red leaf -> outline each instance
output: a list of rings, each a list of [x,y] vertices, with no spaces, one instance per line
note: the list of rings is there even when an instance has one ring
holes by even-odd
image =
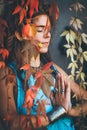
[[[2,58],[4,59],[8,57],[9,55],[9,51],[7,49],[3,49]]]
[[[26,15],[26,11],[23,7],[23,9],[21,9],[20,14],[20,19],[19,23],[21,23]]]
[[[26,91],[25,102],[23,106],[29,108],[31,108],[33,105],[33,101],[36,96],[37,90],[38,92],[38,87],[37,86],[33,86]]]
[[[51,6],[49,10],[49,13],[52,17],[52,13],[54,17],[54,20],[58,19],[59,15],[59,10],[58,6],[55,1],[56,0],[52,0],[52,2]]]
[[[41,127],[41,119],[39,115],[38,114],[37,119],[38,127]]]
[[[4,61],[0,61],[0,68],[4,68],[5,66],[5,62]]]
[[[14,15],[15,14],[19,13],[21,11],[22,7],[18,5],[17,7],[16,5],[16,7],[12,14]]]
[[[31,18],[34,13],[34,8],[37,12],[38,10],[39,0],[31,0],[30,3],[30,12],[29,13]]]
[[[35,75],[36,80],[37,78],[41,77],[42,73],[40,69],[39,72],[38,70],[36,74]]]
[[[21,70],[28,70],[30,67],[30,65],[28,64],[26,64],[19,69]]]
[[[42,67],[42,70],[46,70],[50,69],[50,68],[53,63],[54,62],[50,62],[46,64]]]

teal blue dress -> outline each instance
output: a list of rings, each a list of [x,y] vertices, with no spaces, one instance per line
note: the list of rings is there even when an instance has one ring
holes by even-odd
[[[17,102],[16,106],[17,108],[17,112],[20,114],[25,114],[26,116],[27,112],[27,109],[23,107],[24,102],[25,98],[25,92],[23,88],[23,84],[21,79],[19,77],[16,69],[16,65],[15,63],[11,63],[9,66],[13,69],[15,74],[16,74],[17,85],[18,87]],[[45,127],[46,128],[48,129],[46,130],[75,130],[74,127],[73,121],[71,117],[67,116],[65,117],[61,117],[61,118],[57,120]],[[42,99],[47,100],[49,100],[50,104],[51,105],[45,105],[46,111],[46,113],[48,113],[52,111],[53,109],[53,107],[50,99],[43,93],[42,89],[40,89],[36,96],[36,98],[34,100],[34,105],[31,110],[31,115],[37,115],[37,100],[44,100]],[[33,76],[32,74],[28,80],[28,86],[30,87],[34,86],[34,85],[36,81],[36,80]],[[25,71],[23,71],[21,75],[22,79],[25,77]],[[51,86],[50,88],[52,92],[54,88],[54,87],[55,86]],[[39,128],[38,130],[43,130],[43,128]]]

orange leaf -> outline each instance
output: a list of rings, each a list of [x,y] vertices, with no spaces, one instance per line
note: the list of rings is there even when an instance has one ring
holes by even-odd
[[[30,65],[28,64],[26,64],[19,69],[21,70],[28,70],[30,67]]]
[[[4,68],[5,66],[5,62],[1,61],[0,62],[0,68]]]
[[[29,35],[30,29],[30,24],[27,24],[23,26],[22,31],[22,37],[27,37]]]
[[[21,11],[22,7],[18,5],[17,7],[16,5],[16,7],[12,14],[14,15],[15,14],[19,13]]]
[[[42,70],[46,70],[50,69],[51,65],[53,64],[53,62],[49,62],[43,66],[42,69]]]

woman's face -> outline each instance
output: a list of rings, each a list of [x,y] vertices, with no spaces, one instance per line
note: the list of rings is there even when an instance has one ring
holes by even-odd
[[[34,37],[34,40],[40,41],[38,43],[38,45],[40,53],[46,53],[48,50],[49,45],[51,36],[50,29],[51,29],[51,25],[49,17],[46,15],[40,15],[36,17],[34,21],[34,22],[36,26],[36,33]]]

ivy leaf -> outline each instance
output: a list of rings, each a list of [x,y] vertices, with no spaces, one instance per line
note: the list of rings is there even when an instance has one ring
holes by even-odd
[[[78,11],[82,11],[85,7],[81,4],[78,2],[77,2],[72,5],[72,6],[76,12]]]
[[[31,18],[34,13],[34,10],[38,11],[39,0],[31,0],[29,4],[30,4],[30,11],[29,12]]]
[[[25,16],[26,18],[26,11],[23,7],[20,12],[20,18],[19,22],[20,24],[23,20]]]
[[[21,70],[29,70],[30,66],[29,64],[26,64],[19,69]]]
[[[60,36],[66,36],[68,32],[66,29],[63,33],[62,32]]]
[[[2,56],[3,59],[7,58],[9,55],[9,51],[7,49],[3,49]]]
[[[54,15],[52,16],[54,16],[54,20],[58,19],[59,15],[59,9],[57,5],[54,0],[52,0],[52,3],[50,8],[49,11],[50,16]]]
[[[4,68],[5,66],[5,62],[4,61],[0,61],[0,68]]]
[[[36,96],[38,89],[38,87],[37,86],[33,86],[26,91],[25,100],[23,107],[26,107],[30,109],[34,104],[33,105],[34,102],[33,101]]]
[[[68,69],[72,68],[71,69],[71,74],[74,75],[75,75],[75,69],[78,68],[77,61],[74,61],[68,65]]]
[[[86,62],[87,60],[87,51],[85,51],[83,52],[83,56],[85,60]]]
[[[21,11],[22,7],[19,5],[17,6],[16,7],[13,12],[12,14],[14,15],[15,14],[19,13]]]
[[[75,17],[72,17],[70,21],[70,25],[72,25],[78,32],[78,29],[82,29],[82,26],[83,22],[79,19]]]
[[[87,44],[87,34],[83,33],[82,32],[82,36],[81,34],[83,42]]]
[[[50,69],[51,65],[52,67],[53,62],[49,62],[43,66],[42,69],[42,70],[46,70],[45,71],[49,69]]]

